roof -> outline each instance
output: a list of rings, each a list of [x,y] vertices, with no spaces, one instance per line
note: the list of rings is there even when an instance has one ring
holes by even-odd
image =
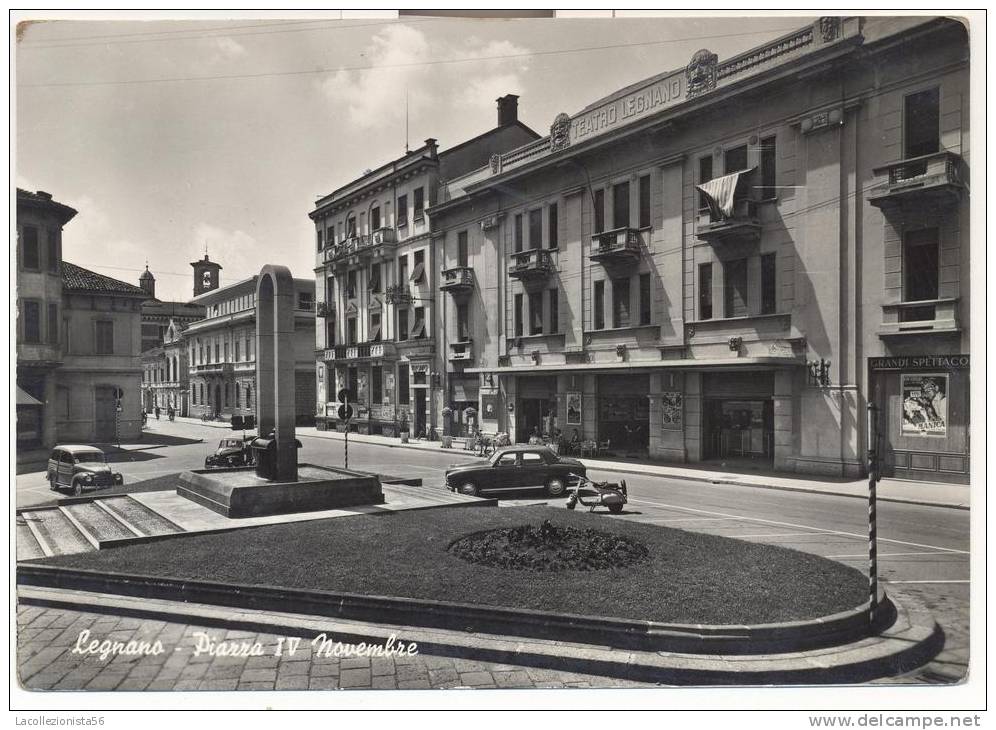
[[[44,210],[55,214],[63,226],[77,215],[77,211],[71,207],[53,200],[51,194],[44,191],[32,192],[17,187],[17,205],[21,206]]]
[[[53,447],[53,450],[60,450],[67,451],[71,453],[88,452],[95,452],[104,453],[101,449],[97,447],[88,445],[64,444],[58,444]]]
[[[135,285],[96,273],[69,262],[63,260],[62,269],[63,286],[65,290],[133,295],[147,297],[147,292]]]

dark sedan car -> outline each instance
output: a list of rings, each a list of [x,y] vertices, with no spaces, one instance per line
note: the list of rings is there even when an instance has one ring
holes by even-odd
[[[586,476],[585,466],[579,460],[558,456],[544,446],[517,445],[500,449],[493,454],[485,464],[476,463],[451,467],[445,474],[447,489],[469,495],[493,492],[509,492],[542,489],[552,497],[564,496],[568,486],[574,482],[572,475]]]

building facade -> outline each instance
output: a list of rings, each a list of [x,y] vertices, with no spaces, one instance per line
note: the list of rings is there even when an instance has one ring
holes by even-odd
[[[392,435],[404,429],[421,436],[436,428],[445,403],[438,357],[437,333],[442,321],[439,308],[439,266],[426,211],[437,203],[442,181],[461,176],[486,164],[491,157],[539,137],[518,119],[516,95],[507,95],[498,100],[498,121],[494,129],[440,153],[435,139],[428,139],[423,146],[318,200],[310,216],[316,227],[316,269],[319,325],[316,330],[316,421],[319,429],[346,427],[337,423],[338,394],[345,388],[352,393],[355,415],[351,427],[359,432]]]
[[[162,345],[142,352],[143,377],[142,382],[142,404],[146,413],[154,412],[157,407],[163,412],[170,408],[174,409],[175,415],[184,417],[189,415],[189,374],[188,351],[184,336],[184,326],[174,320],[170,320]]]
[[[147,294],[149,298],[142,306],[142,352],[161,347],[164,343],[167,332],[173,322],[183,329],[187,324],[204,318],[204,307],[190,302],[170,301],[162,301],[156,298],[155,285],[155,278],[146,265],[145,271],[140,276],[139,285]],[[194,296],[202,292],[197,291],[197,280],[204,281],[195,274],[195,286]],[[205,254],[204,262],[194,262],[193,267],[210,261]]]
[[[187,409],[190,416],[230,419],[234,415],[255,415],[256,397],[256,304],[255,297],[257,277],[253,277],[225,287],[218,287],[216,280],[191,302],[205,308],[205,318],[188,325],[182,333],[182,347],[186,349],[189,390]],[[295,331],[294,336],[296,388],[296,411],[299,425],[313,423],[315,395],[314,360],[315,322],[314,280],[295,279]],[[201,270],[195,265],[195,277],[202,276],[204,280],[220,267]],[[164,356],[173,351],[164,346]]]
[[[784,471],[855,477],[863,473],[868,437],[866,405],[879,406],[877,431],[887,474],[965,482],[969,466],[969,351],[968,40],[960,23],[938,18],[825,17],[769,43],[723,61],[707,50],[698,51],[682,69],[660,73],[553,121],[549,136],[502,154],[463,176],[443,179],[431,215],[433,248],[442,271],[438,294],[437,365],[450,414],[474,409],[484,432],[507,432],[521,442],[535,434],[577,436],[606,450],[678,462],[750,463]]]

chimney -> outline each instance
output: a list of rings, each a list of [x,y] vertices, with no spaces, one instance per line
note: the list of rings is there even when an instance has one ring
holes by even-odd
[[[52,200],[52,194],[45,191],[39,190],[35,193],[39,197],[46,200]]]
[[[508,94],[497,99],[498,109],[498,126],[501,127],[515,123],[517,119],[518,96],[513,94]]]

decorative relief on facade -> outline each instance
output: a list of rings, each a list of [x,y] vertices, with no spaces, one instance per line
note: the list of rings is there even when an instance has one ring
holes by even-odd
[[[665,427],[680,427],[682,423],[683,399],[683,393],[675,391],[666,391],[661,394],[662,400],[662,425]]]
[[[716,71],[718,63],[718,56],[706,49],[702,49],[694,54],[686,68],[687,94],[689,98],[708,91],[714,88],[716,84]]]
[[[819,25],[821,40],[825,43],[833,42],[839,37],[841,28],[841,18],[836,16],[825,16],[820,18]]]
[[[496,174],[500,172],[501,166],[501,156],[498,154],[492,154],[489,161],[492,174]]]
[[[555,152],[570,146],[571,117],[565,113],[559,113],[555,119],[553,124],[550,129],[550,145],[551,151]]]
[[[819,130],[843,125],[843,112],[839,109],[832,110],[825,110],[812,115],[802,120],[800,124],[800,128],[803,134],[808,134]]]

